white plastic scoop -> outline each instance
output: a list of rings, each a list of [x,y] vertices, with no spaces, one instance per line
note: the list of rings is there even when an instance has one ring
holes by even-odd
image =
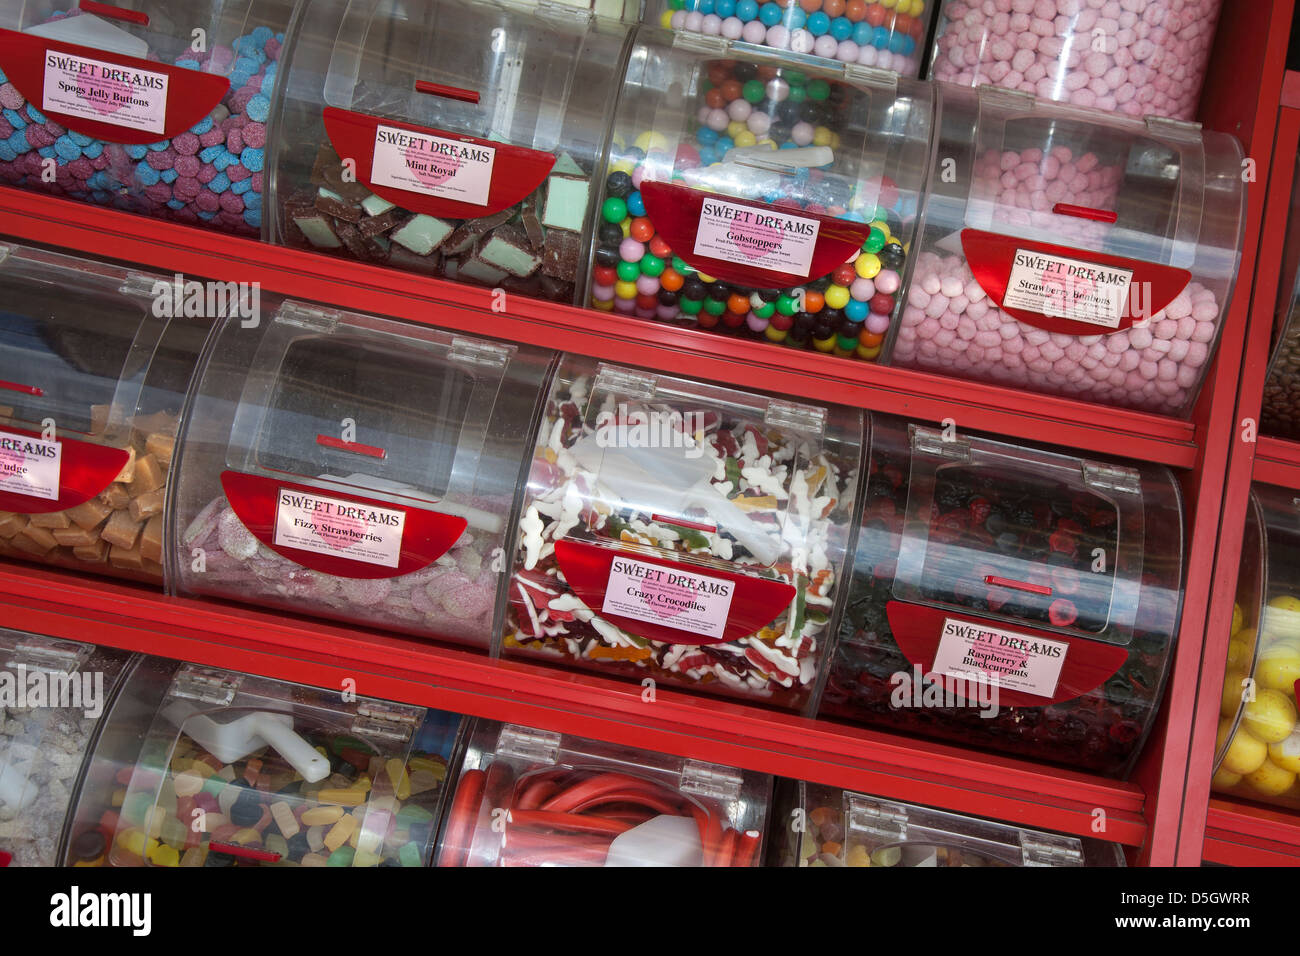
[[[293,730],[293,718],[286,714],[258,711],[248,713],[222,724],[188,706],[177,703],[168,708],[165,715],[197,743],[225,763],[232,763],[269,745],[273,748],[308,782],[318,782],[330,774],[329,761]]]
[[[733,502],[722,495],[710,483],[715,469],[711,459],[702,454],[688,458],[686,448],[641,447],[601,447],[593,436],[585,436],[569,449],[580,466],[598,475],[598,481],[625,502],[646,511],[683,515],[692,506],[703,508],[721,526],[725,528],[763,565],[773,564],[780,555],[780,547]]]
[[[693,818],[675,815],[659,815],[620,834],[612,841],[604,865],[606,867],[697,867],[703,863],[703,848],[699,827]]]
[[[18,811],[22,811],[31,805],[37,797],[37,787],[29,782],[27,773],[0,759],[0,806],[6,806]]]
[[[75,44],[130,57],[146,58],[148,54],[148,45],[146,41],[96,16],[82,13],[26,28],[25,33],[67,43]]]

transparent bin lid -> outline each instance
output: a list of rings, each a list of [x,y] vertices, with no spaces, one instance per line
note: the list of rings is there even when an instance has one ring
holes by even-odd
[[[1037,100],[1031,96],[987,87],[977,91],[939,84],[943,124],[934,148],[955,167],[931,169],[921,227],[921,248],[910,264],[909,305],[892,338],[892,361],[1069,397],[1177,415],[1188,413],[1210,361],[1235,280],[1244,218],[1241,146],[1233,137],[1170,120],[1141,120]]]
[[[885,71],[785,55],[720,38],[645,29],[638,31],[619,100],[588,296],[593,307],[868,359],[877,357],[895,309],[929,154],[933,104],[931,87]]]
[[[165,499],[179,420],[198,356],[210,330],[209,318],[178,313],[175,280],[27,247],[7,246],[0,248],[0,452],[0,554],[86,570],[161,582]]]
[[[806,867],[1051,867],[1124,866],[1124,858],[1117,845],[928,808],[806,782],[782,781],[778,786],[778,806],[789,804],[788,823],[780,843],[779,865]]]
[[[84,761],[91,748],[102,716],[106,713],[130,654],[87,644],[4,629],[0,631],[0,856],[8,866],[56,866],[60,837]]]
[[[255,331],[227,322],[199,382],[194,428],[187,432],[175,561],[182,589],[246,601],[255,594],[283,607],[443,636],[484,647],[490,642],[515,494],[549,358],[546,352],[363,315],[287,302]]]
[[[1068,452],[1007,443],[876,415],[851,587],[820,708],[822,715],[872,724],[1115,776],[1127,774],[1153,724],[1176,638],[1182,594],[1182,520],[1179,487],[1168,470],[1110,460],[1080,458]]]
[[[103,754],[96,753],[69,837],[67,861],[85,865],[223,866],[250,865],[351,866],[426,866],[440,809],[447,766],[459,732],[460,716],[361,697],[341,702],[339,693],[196,665],[153,660],[132,675],[109,719]],[[134,736],[134,749],[121,745]]]
[[[295,6],[292,0],[187,0],[183,2],[67,3],[39,0],[8,5],[0,14],[0,81],[7,80],[0,143],[0,179],[13,185],[177,221],[205,224],[250,237],[260,235],[267,118],[275,92],[278,55]]]
[[[1300,809],[1300,792],[1295,783],[1300,767],[1300,732],[1297,728],[1297,682],[1300,678],[1300,590],[1295,569],[1300,566],[1300,508],[1294,491],[1256,483],[1252,490],[1225,672],[1212,785],[1215,790],[1266,803]]]
[[[278,201],[271,240],[284,244],[547,299],[571,302],[583,279],[595,167],[603,155],[628,27],[592,14],[587,5],[389,0],[361,7],[339,0],[312,0],[306,4],[287,64],[286,94],[277,126],[276,180]]]
[[[638,866],[760,866],[765,824],[772,793],[771,776],[516,725],[477,720],[468,737],[456,790],[442,822],[437,866]]]
[[[814,406],[568,356],[555,376],[529,479],[515,561],[505,644],[506,651],[570,657],[572,663],[662,679],[685,687],[762,698],[784,707],[805,707],[819,674],[821,632],[833,621],[863,433],[860,412]]]

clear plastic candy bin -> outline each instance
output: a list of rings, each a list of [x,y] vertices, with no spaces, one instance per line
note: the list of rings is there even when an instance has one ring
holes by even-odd
[[[89,764],[65,845],[64,865],[219,867],[257,865],[355,867],[428,865],[441,808],[448,765],[463,722],[459,715],[361,697],[343,703],[338,692],[156,658],[144,658],[127,675]]]
[[[896,312],[928,159],[933,113],[933,87],[885,71],[790,56],[726,40],[643,28],[638,32],[615,115],[615,129],[596,230],[588,302],[597,309],[870,361],[879,356]]]
[[[103,718],[111,704],[121,674],[131,655],[82,643],[8,630],[0,630],[0,866],[56,866],[65,822],[85,762]]]
[[[929,74],[935,79],[973,87],[986,84],[1035,94],[1043,98],[1140,117],[1152,115],[1188,121],[1195,116],[1222,0],[944,0],[939,10]]]
[[[789,710],[809,710],[821,677],[826,641],[833,632],[843,593],[842,576],[855,502],[865,425],[860,410],[809,405],[565,355],[551,387],[529,474],[511,580],[503,653],[767,704]]]
[[[341,0],[308,0],[286,59],[287,80],[278,129],[273,242],[570,304],[583,287],[596,167],[603,154],[629,28],[573,5],[422,0],[358,5]]]
[[[1264,393],[1260,426],[1262,432],[1291,440],[1300,439],[1300,177],[1296,177],[1291,198],[1275,314],[1273,348]],[[1296,168],[1300,171],[1300,156],[1296,156]]]
[[[370,626],[390,628],[487,649],[500,625],[516,502],[553,354],[541,349],[497,343],[411,324],[287,301],[251,328],[234,316],[223,324],[196,381],[191,415],[181,437],[171,553],[176,588],[184,593],[248,601]]]
[[[788,867],[1044,867],[1125,866],[1120,845],[1032,829],[891,800],[807,782],[782,780],[777,783],[776,811],[772,819],[785,822],[784,832],[772,836],[773,865]]]
[[[758,866],[762,864],[764,834],[774,782],[770,776],[713,764],[509,724],[477,720],[467,738],[458,781],[441,827],[437,866],[524,867]]]
[[[893,71],[905,77],[918,77],[933,4],[923,0],[726,0],[651,0],[646,5],[646,20],[662,27],[708,36],[719,36],[785,52]]]
[[[161,584],[167,502],[177,430],[198,357],[212,327],[210,318],[182,316],[191,287],[168,278],[26,247],[0,246],[0,555]],[[222,299],[236,315],[244,301],[221,286]]]
[[[1182,509],[1179,487],[1168,468],[1096,460],[942,431],[876,415],[852,584],[820,709],[822,715],[1119,777],[1129,773],[1155,721],[1180,619],[1183,579]]]
[[[118,4],[69,0],[23,0],[0,8],[0,182],[164,219],[210,226],[236,235],[261,236],[268,115],[277,93],[277,63],[295,7],[292,0],[134,0]]]
[[[1300,788],[1296,785],[1300,766],[1300,727],[1297,718],[1297,682],[1300,678],[1300,509],[1295,492],[1260,484],[1252,490],[1225,672],[1212,785],[1216,791],[1300,810]]]
[[[891,363],[1024,390],[1175,416],[1188,415],[1211,363],[1236,280],[1245,210],[1241,146],[1234,137],[1167,120],[1137,119],[1037,100],[1031,96],[983,86],[979,91],[939,84],[940,128],[906,286],[908,300],[886,349]]]

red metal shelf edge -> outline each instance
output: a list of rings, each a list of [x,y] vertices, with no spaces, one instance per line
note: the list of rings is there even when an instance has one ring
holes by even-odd
[[[1203,854],[1205,860],[1237,866],[1300,866],[1300,816],[1254,805],[1216,798],[1209,803]]]
[[[1139,846],[1145,838],[1144,793],[1135,785],[830,723],[663,691],[652,704],[642,701],[641,686],[515,662],[501,662],[395,635],[351,630],[309,619],[296,619],[240,607],[162,596],[146,589],[0,562],[0,601],[6,625],[60,636],[329,687],[351,677],[359,692],[735,765],[967,812]],[[1104,811],[1105,831],[1095,832],[1098,810]]]
[[[794,350],[509,295],[503,312],[494,310],[494,291],[257,242],[81,203],[0,187],[0,233],[23,241],[51,244],[97,257],[107,255],[168,273],[178,272],[224,281],[258,281],[269,291],[370,312],[708,379],[933,421],[953,418],[958,426],[1188,468],[1196,462],[1195,426],[1189,421],[1100,406],[1016,390]]]
[[[1272,437],[1260,436],[1256,445],[1253,473],[1254,480],[1282,487],[1300,490],[1300,443]]]

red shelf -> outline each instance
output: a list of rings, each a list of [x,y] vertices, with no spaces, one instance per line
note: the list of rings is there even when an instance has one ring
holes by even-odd
[[[1135,785],[796,716],[660,690],[652,702],[643,701],[641,686],[516,662],[503,662],[390,634],[353,630],[309,619],[297,619],[234,606],[163,596],[145,588],[0,562],[0,595],[6,626],[327,687],[340,687],[351,678],[358,693],[540,727],[913,801],[1138,846],[1145,839],[1144,793]]]
[[[1214,797],[1209,804],[1203,852],[1203,860],[1235,866],[1300,866],[1300,817],[1271,809]]]
[[[1255,452],[1253,472],[1253,479],[1265,483],[1293,489],[1300,489],[1300,443],[1269,437],[1260,437]]]

